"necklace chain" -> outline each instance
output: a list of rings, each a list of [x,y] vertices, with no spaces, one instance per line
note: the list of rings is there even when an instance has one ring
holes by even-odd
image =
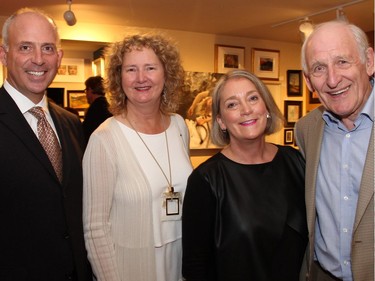
[[[168,143],[167,130],[164,131],[165,138],[166,142],[167,154],[168,158],[169,174],[169,180],[161,166],[152,152],[144,140],[139,133],[135,128],[129,119],[127,119],[129,123],[132,128],[136,133],[148,151],[158,166],[166,180],[168,184],[168,191],[173,193],[174,191],[172,184],[172,178],[171,167],[170,158],[169,147]]]

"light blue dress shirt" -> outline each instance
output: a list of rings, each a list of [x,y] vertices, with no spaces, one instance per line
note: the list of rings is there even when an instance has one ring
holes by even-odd
[[[326,122],[325,126],[317,178],[316,195],[316,205],[317,215],[315,233],[315,257],[319,262],[321,266],[337,277],[346,281],[353,281],[351,266],[351,244],[357,203],[362,174],[366,157],[367,150],[374,120],[374,86],[371,94],[362,111],[355,122],[355,128],[349,131],[340,121],[327,111],[323,113],[323,118]]]

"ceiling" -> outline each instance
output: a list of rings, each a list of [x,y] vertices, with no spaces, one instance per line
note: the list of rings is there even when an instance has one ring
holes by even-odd
[[[316,14],[323,10],[327,12],[309,17],[315,23],[330,20],[336,17],[336,10],[326,11],[335,7],[355,2],[354,0],[187,0],[72,0],[72,11],[76,14],[77,21],[81,22],[140,27],[169,29],[232,36],[236,36],[298,43],[301,39],[298,30],[298,21],[307,15]],[[16,10],[22,7],[37,7],[48,13],[56,20],[63,20],[63,14],[68,8],[66,0],[3,0],[0,9],[0,16],[7,17]],[[361,27],[364,31],[369,32],[374,30],[374,0],[356,0],[360,2],[344,7],[344,11],[351,22]],[[295,19],[295,21],[273,27],[275,24]]]

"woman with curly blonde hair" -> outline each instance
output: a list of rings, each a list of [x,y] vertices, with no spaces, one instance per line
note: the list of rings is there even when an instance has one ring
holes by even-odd
[[[114,115],[122,113],[127,110],[126,106],[127,100],[122,84],[121,68],[123,64],[124,54],[132,51],[133,50],[140,50],[144,48],[152,49],[164,67],[165,75],[165,82],[162,95],[162,101],[160,104],[160,110],[164,113],[177,111],[178,105],[178,96],[181,92],[183,83],[184,71],[180,59],[179,53],[175,46],[176,45],[169,44],[166,38],[159,34],[151,35],[136,35],[127,37],[121,42],[114,43],[111,48],[107,48],[107,58],[109,62],[107,66],[108,69],[107,90],[110,94],[112,103],[111,110]]]
[[[113,116],[105,121],[91,136],[83,159],[84,175],[84,227],[86,244],[89,259],[98,280],[114,281],[127,280],[143,280],[172,281],[181,280],[181,219],[182,201],[185,191],[187,178],[192,170],[189,155],[189,132],[182,117],[174,113],[178,106],[178,96],[183,80],[183,71],[178,50],[171,40],[159,34],[138,34],[125,37],[121,42],[114,43],[106,50],[107,72],[106,88],[110,98],[110,109]]]

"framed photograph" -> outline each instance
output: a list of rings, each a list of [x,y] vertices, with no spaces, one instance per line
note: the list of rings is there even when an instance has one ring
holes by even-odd
[[[319,100],[317,92],[313,92],[309,91],[309,103],[312,104],[319,104],[320,102],[320,100]]]
[[[294,143],[294,130],[292,129],[284,129],[284,144],[289,145],[293,145]]]
[[[67,90],[67,107],[72,109],[76,111],[78,114],[81,121],[83,121],[85,116],[86,111],[89,106],[88,102],[87,101],[86,94],[84,90]]]
[[[279,80],[279,61],[280,51],[276,50],[263,49],[253,48],[252,51],[252,70],[255,75],[262,79],[269,80]]]
[[[63,57],[61,64],[59,68],[56,76],[54,80],[54,82],[83,82],[84,80],[84,59],[70,59],[68,58],[64,59]]]
[[[218,73],[225,73],[230,70],[235,69],[243,69],[244,67],[245,48],[236,46],[220,45],[216,44],[215,47],[215,72]]]
[[[284,113],[285,117],[286,127],[293,127],[298,120],[302,117],[302,101],[285,101],[284,104]]]
[[[302,71],[300,70],[287,70],[287,96],[298,96],[302,97]]]
[[[67,106],[71,108],[78,109],[86,109],[90,106],[89,105],[87,101],[86,95],[84,90],[67,90]]]

